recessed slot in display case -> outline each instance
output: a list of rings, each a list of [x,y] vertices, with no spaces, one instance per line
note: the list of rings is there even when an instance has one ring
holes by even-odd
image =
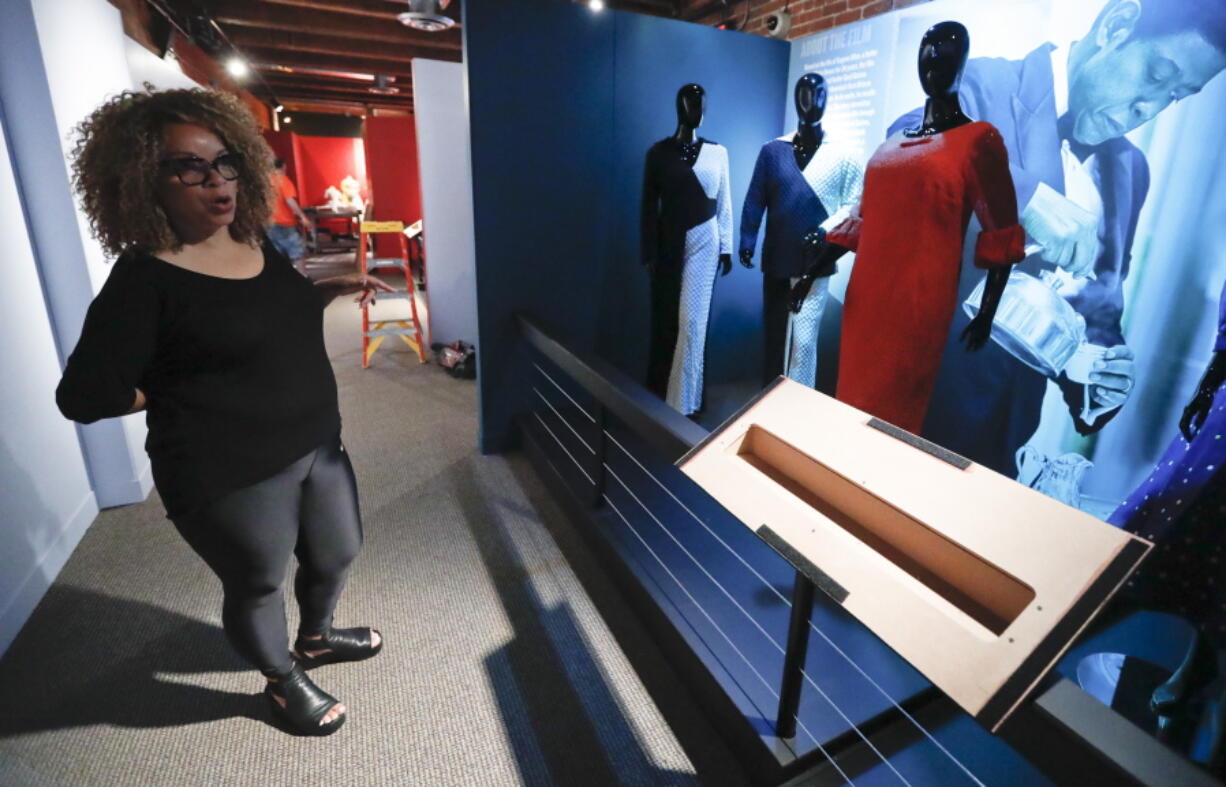
[[[751,425],[735,448],[736,455],[763,475],[930,589],[995,635],[1000,635],[1035,597],[1035,590],[1003,570],[819,462],[776,435],[757,425]]]

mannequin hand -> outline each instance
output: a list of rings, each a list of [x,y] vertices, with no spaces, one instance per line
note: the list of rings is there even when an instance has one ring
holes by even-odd
[[[834,275],[837,271],[837,264],[832,263],[821,269],[814,270],[813,266],[817,264],[826,248],[826,231],[819,228],[806,234],[802,239],[802,253],[805,263],[811,274],[817,277],[825,277]]]
[[[1041,257],[1077,277],[1094,276],[1094,266],[1103,249],[1098,236],[1099,221],[1097,216],[1079,206],[1044,183],[1040,183],[1020,218],[1021,224],[1033,239],[1042,246]]]
[[[1186,442],[1191,442],[1200,430],[1211,408],[1214,399],[1212,391],[1200,390],[1185,408],[1179,423],[1179,429]]]
[[[1123,344],[1110,347],[1101,360],[1096,361],[1090,376],[1090,392],[1092,401],[1099,406],[1116,407],[1123,405],[1134,386],[1135,368],[1134,355],[1130,348]]]
[[[967,351],[976,351],[982,349],[989,341],[994,315],[989,315],[981,311],[970,322],[960,335],[960,340],[964,342]]]
[[[799,313],[810,290],[815,278],[807,275],[800,278],[792,288],[789,299],[789,308],[792,313]]]
[[[730,254],[721,254],[719,257],[720,275],[725,276],[732,271],[732,259]]]
[[[129,414],[141,411],[147,406],[147,399],[145,394],[140,388],[134,388],[134,401],[132,407],[128,412]]]
[[[752,262],[753,251],[750,249],[742,249],[739,253],[739,260],[742,266],[749,269],[755,268]]]

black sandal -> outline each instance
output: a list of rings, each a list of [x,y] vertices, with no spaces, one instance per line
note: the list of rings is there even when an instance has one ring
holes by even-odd
[[[307,639],[300,634],[294,644],[294,656],[307,669],[334,663],[365,660],[379,653],[384,643],[381,632],[371,628],[359,627],[344,629],[331,629],[319,639]],[[380,645],[372,646],[373,633],[380,633]],[[326,651],[314,656],[308,656],[306,651]]]
[[[320,725],[320,721],[339,701],[322,690],[311,681],[299,663],[295,661],[289,673],[270,675],[278,681],[269,681],[264,692],[276,715],[282,719],[295,731],[304,735],[324,736],[335,732],[345,723],[347,712],[328,723]],[[278,697],[287,701],[283,708]]]

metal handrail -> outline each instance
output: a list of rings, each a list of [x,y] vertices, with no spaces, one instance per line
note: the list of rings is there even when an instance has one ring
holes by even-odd
[[[1050,675],[1038,691],[1018,708],[996,735],[1060,784],[1075,776],[1079,784],[1182,785],[1212,787],[1221,783],[1064,678]],[[605,407],[669,461],[675,461],[705,439],[710,432],[680,414],[608,362],[574,348],[539,327],[532,318],[521,313],[515,316],[525,341],[561,369],[600,404],[596,422],[602,427]],[[841,760],[863,758],[859,749],[879,739],[893,739],[895,751],[898,738],[908,736],[910,725],[897,707],[878,716],[867,742],[847,735],[845,745],[825,747],[829,756]],[[796,635],[797,620],[809,621],[803,610],[794,610],[784,673],[785,684],[790,671],[799,669],[804,644]],[[947,718],[959,711],[951,699],[933,690],[922,713],[933,718]],[[780,720],[790,714],[794,719],[796,699],[781,692]],[[797,583],[807,581],[798,572]],[[820,777],[820,765],[813,775]]]
[[[603,406],[624,422],[660,454],[671,462],[682,456],[708,435],[708,431],[679,413],[606,361],[579,351],[541,329],[527,315],[517,314],[516,318],[525,339],[566,373]]]

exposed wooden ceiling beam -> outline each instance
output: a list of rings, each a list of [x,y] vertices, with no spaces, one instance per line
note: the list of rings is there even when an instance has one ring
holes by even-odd
[[[358,101],[385,100],[393,103],[412,100],[412,93],[407,91],[395,94],[376,94],[366,90],[329,87],[315,85],[287,84],[269,81],[278,97],[283,99],[289,95],[316,95],[321,98],[331,98],[350,99]]]
[[[610,0],[610,5],[615,9],[666,17],[672,17],[676,16],[675,4],[670,0]]]
[[[289,99],[284,102],[285,111],[292,117],[295,112],[314,112],[338,114],[361,115],[369,114],[370,110],[391,110],[401,113],[412,113],[412,106],[391,106],[374,104],[366,105],[361,105],[349,102],[341,102],[304,99]],[[290,130],[294,130],[291,122],[282,127]]]
[[[342,88],[365,89],[373,84],[373,80],[365,79],[349,78],[333,75],[296,71],[287,71],[280,67],[261,66],[260,70],[265,80],[276,83],[313,85],[315,84]],[[393,84],[403,90],[411,88],[411,79],[404,77],[396,77]]]
[[[682,18],[689,21],[698,20],[703,17],[708,16],[717,11],[721,11],[726,10],[733,0],[707,0],[705,3],[700,0],[690,4],[687,10],[682,12]]]
[[[411,77],[409,61],[398,62],[357,57],[344,57],[337,55],[312,55],[305,53],[295,53],[259,48],[247,48],[245,52],[252,63],[257,65],[266,64],[304,67],[364,74],[389,74],[397,76]],[[261,69],[261,73],[267,73],[266,69]]]
[[[321,10],[393,21],[398,24],[397,15],[408,10],[408,4],[406,0],[356,0],[262,0],[266,3],[315,10]]]
[[[344,99],[321,98],[306,96],[287,97],[282,104],[284,112],[292,113],[296,111],[301,111],[303,107],[327,106],[344,108],[353,112],[362,113],[373,107],[393,109],[409,112],[414,110],[413,102],[405,102],[395,103],[382,101],[378,102],[362,102]]]
[[[353,39],[363,42],[382,42],[439,49],[453,49],[458,57],[461,47],[458,31],[433,34],[413,31],[393,20],[366,19],[333,11],[324,11],[252,2],[248,0],[211,0],[208,7],[213,19],[224,26],[262,28],[294,33],[323,34],[334,37]]]
[[[346,56],[355,56],[402,61],[407,61],[416,56],[431,58],[447,58],[457,50],[449,48],[430,47],[382,42],[369,42],[359,43],[351,39],[340,39],[328,35],[266,30],[255,28],[234,27],[227,30],[227,35],[233,44],[242,50],[253,47],[300,52]]]
[[[295,102],[312,101],[339,103],[345,103],[355,105],[375,105],[401,107],[411,107],[414,103],[411,97],[404,98],[371,94],[359,95],[334,95],[308,89],[295,88],[286,91],[278,96],[282,105],[288,105]]]

